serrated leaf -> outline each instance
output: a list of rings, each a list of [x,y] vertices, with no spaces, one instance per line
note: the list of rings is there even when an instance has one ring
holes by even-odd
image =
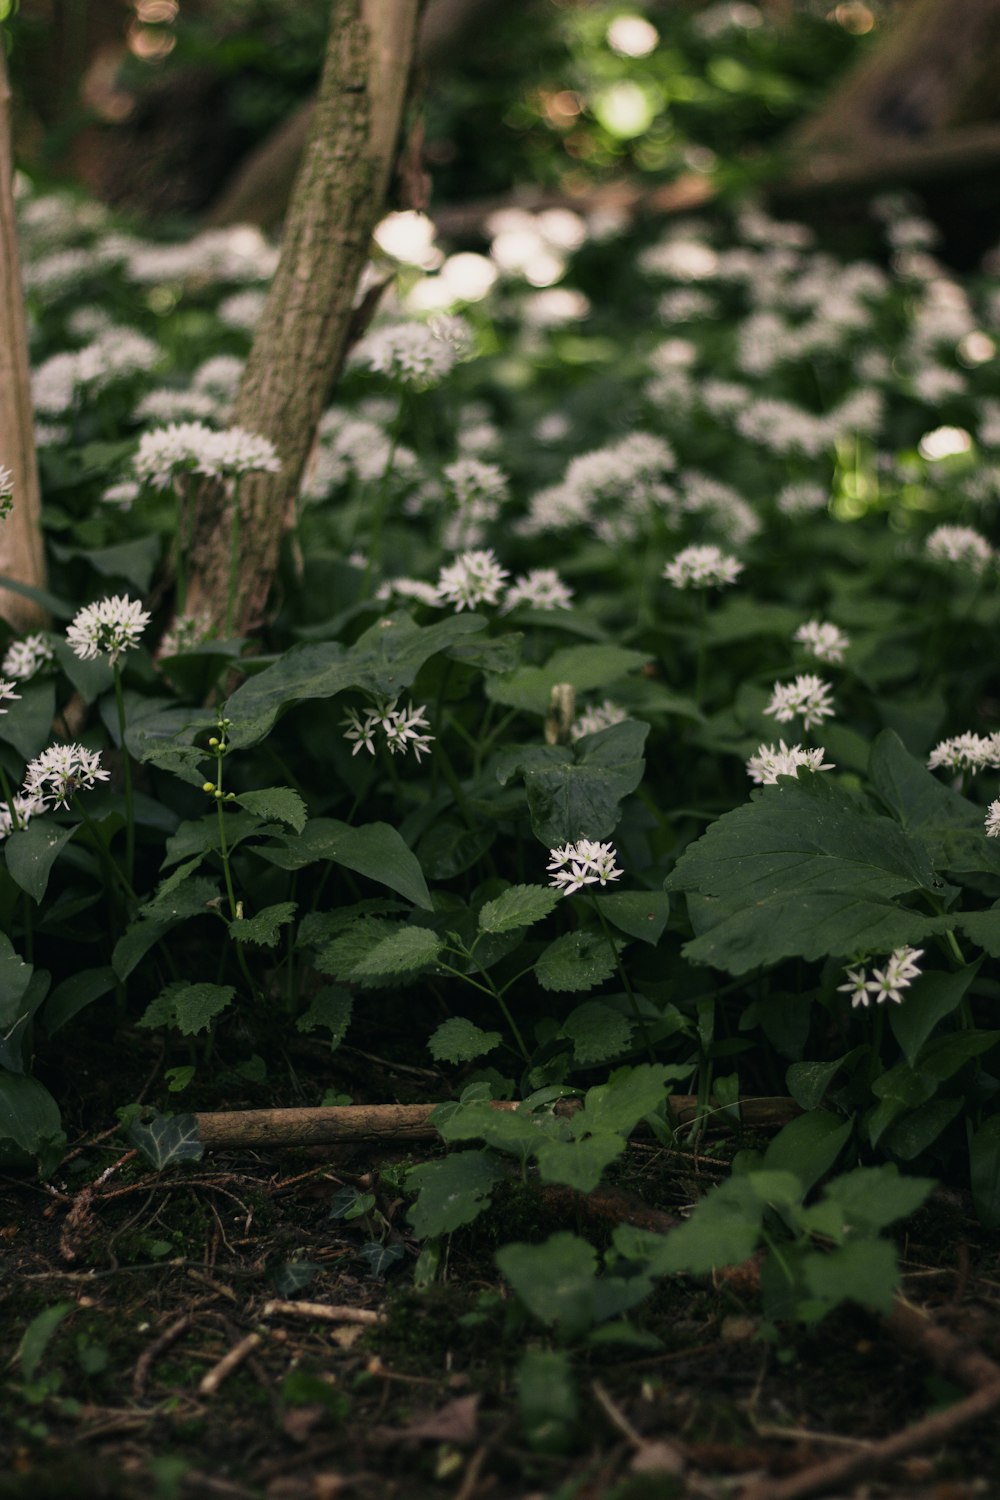
[[[629,1048],[632,1038],[632,1023],[618,1011],[598,1001],[588,1001],[575,1008],[563,1023],[560,1034],[572,1041],[574,1049],[574,1062],[583,1065],[597,1063],[621,1056]]]
[[[607,1083],[588,1089],[584,1099],[584,1109],[573,1118],[572,1127],[574,1135],[616,1133],[626,1137],[642,1119],[658,1110],[666,1098],[670,1083],[678,1077],[685,1077],[690,1070],[682,1066],[644,1063],[633,1067],[623,1067],[613,1071]]]
[[[597,1188],[608,1166],[624,1153],[626,1145],[624,1137],[618,1134],[600,1134],[572,1140],[546,1139],[539,1144],[536,1155],[540,1177],[543,1182],[561,1184],[584,1193],[592,1192]]]
[[[337,986],[324,986],[312,999],[308,1009],[296,1022],[299,1032],[310,1032],[320,1028],[329,1031],[331,1050],[335,1050],[343,1040],[349,1026],[353,1010],[353,998],[348,991]]]
[[[265,908],[251,917],[238,918],[230,921],[228,930],[234,941],[242,943],[248,942],[263,946],[276,947],[281,928],[291,922],[297,909],[297,902],[281,902]]]
[[[499,704],[544,716],[548,712],[552,688],[557,684],[569,683],[580,693],[609,687],[627,674],[638,671],[650,659],[648,654],[609,644],[593,644],[558,649],[544,666],[522,666],[510,672],[488,678],[486,685],[487,696]]]
[[[148,1122],[135,1119],[126,1131],[127,1137],[147,1158],[157,1170],[176,1163],[200,1160],[205,1150],[199,1134],[196,1117],[191,1113],[168,1117],[157,1114]]]
[[[322,860],[329,860],[378,882],[426,910],[433,910],[433,905],[420,864],[396,828],[380,822],[355,827],[334,819],[318,818],[309,820],[297,837],[286,836],[280,842],[256,847],[253,853],[286,870],[295,870]]]
[[[356,963],[352,975],[359,978],[383,978],[424,968],[434,962],[443,945],[443,940],[430,929],[422,927],[402,927],[379,942]]]
[[[799,1263],[805,1288],[828,1309],[850,1300],[883,1314],[891,1311],[899,1282],[899,1270],[895,1246],[888,1240],[875,1239],[850,1242],[827,1253],[806,1252]]]
[[[437,1028],[428,1041],[428,1049],[435,1060],[456,1063],[471,1061],[492,1051],[502,1040],[501,1033],[496,1031],[485,1031],[467,1019],[460,1017],[453,1017],[448,1019]]]
[[[140,908],[140,914],[143,919],[157,922],[165,926],[197,915],[210,914],[219,896],[219,886],[215,880],[205,877],[190,876],[179,881],[171,877],[164,881],[153,898]]]
[[[239,805],[263,820],[280,822],[291,826],[297,833],[301,833],[307,822],[307,809],[302,797],[287,786],[242,793],[236,799]]]
[[[584,838],[602,840],[611,837],[620,818],[620,802],[640,785],[644,770],[643,748],[650,725],[628,720],[582,738],[571,748],[556,746],[534,746],[514,749],[499,758],[497,776],[504,786],[516,775],[523,776],[534,833],[549,849]]]
[[[856,1234],[873,1235],[897,1220],[907,1218],[922,1206],[935,1184],[933,1179],[901,1176],[895,1164],[886,1164],[878,1167],[858,1169],[838,1176],[824,1188],[824,1199],[837,1205],[842,1212],[844,1225]]]
[[[34,819],[26,828],[10,833],[4,844],[7,868],[15,883],[38,903],[45,894],[53,865],[66,844],[72,839],[79,825],[61,827],[48,817]]]
[[[567,992],[585,991],[604,981],[614,973],[616,966],[615,958],[603,936],[593,933],[577,932],[562,935],[549,944],[534,965],[534,971],[539,984],[548,991]]]
[[[490,1151],[468,1150],[451,1154],[440,1161],[421,1164],[407,1173],[406,1188],[419,1194],[406,1216],[420,1238],[430,1238],[451,1233],[458,1228],[473,1221],[488,1205],[491,1192],[504,1175],[502,1162]]]
[[[378,916],[366,916],[353,922],[330,941],[323,944],[315,958],[315,967],[321,972],[343,981],[357,980],[357,967],[379,942],[399,931],[401,924]]]
[[[224,986],[208,983],[190,984],[180,981],[169,984],[149,1006],[138,1024],[147,1028],[163,1025],[173,1025],[185,1036],[195,1035],[209,1027],[214,1019],[230,1004],[236,992],[232,986]]]
[[[495,934],[501,934],[529,926],[542,919],[554,909],[560,898],[560,892],[553,888],[535,885],[513,885],[496,898],[486,903],[479,912],[479,931]]]
[[[882,801],[904,829],[919,836],[933,854],[943,853],[950,833],[957,829],[970,828],[982,835],[982,814],[980,809],[942,782],[919,760],[908,752],[897,734],[891,730],[884,730],[877,737],[872,748],[869,764],[869,776],[873,787]]]

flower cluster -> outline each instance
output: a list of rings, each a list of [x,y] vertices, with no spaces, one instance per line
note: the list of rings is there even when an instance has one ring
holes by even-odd
[[[838,665],[843,659],[844,653],[850,645],[850,638],[833,623],[811,620],[798,627],[794,634],[794,640],[805,647],[807,651],[821,661]]]
[[[677,589],[714,587],[734,584],[743,569],[743,564],[713,544],[689,546],[676,555],[672,561],[665,566],[663,576]]]
[[[985,737],[969,732],[942,741],[932,749],[927,762],[928,769],[946,768],[955,772],[970,772],[974,774],[985,769],[1000,769],[1000,731]]]
[[[45,812],[47,804],[42,797],[19,794],[15,794],[10,803],[0,803],[0,841],[4,840],[13,832],[25,828],[32,818]]]
[[[590,707],[577,716],[570,728],[570,739],[575,741],[589,734],[598,732],[625,720],[629,716],[625,710],[607,698],[602,704]]]
[[[14,683],[0,679],[0,705],[10,701],[19,700],[21,695],[14,691]],[[4,707],[0,707],[0,715],[5,714],[8,710]]]
[[[553,875],[549,885],[560,889],[563,895],[570,895],[586,886],[599,883],[603,886],[609,881],[618,879],[624,872],[615,866],[617,854],[612,844],[583,839],[571,844],[567,844],[563,847],[550,849],[550,862],[546,869]]]
[[[353,756],[363,748],[373,755],[376,753],[376,735],[380,731],[391,754],[405,754],[411,747],[419,764],[421,754],[429,754],[433,736],[418,732],[430,726],[426,716],[426,704],[416,708],[411,701],[405,710],[397,709],[397,697],[390,700],[376,699],[373,705],[362,714],[352,708],[341,722],[348,726],[343,738],[354,742]]]
[[[774,683],[771,699],[764,712],[775,717],[780,723],[788,722],[797,716],[801,717],[804,730],[808,730],[835,712],[831,699],[832,689],[829,683],[812,674],[800,674],[792,684]]]
[[[492,549],[465,551],[452,563],[441,568],[436,587],[437,602],[441,604],[453,604],[457,613],[466,608],[472,609],[479,604],[496,604],[509,576],[508,571],[499,565]]]
[[[985,822],[985,829],[987,837],[1000,837],[1000,799],[995,799],[989,806]]]
[[[44,634],[32,634],[20,640],[12,642],[7,651],[0,666],[3,676],[22,681],[30,679],[42,666],[53,661],[54,655],[53,648]]]
[[[918,960],[925,950],[904,946],[894,950],[882,969],[874,968],[870,979],[863,963],[846,970],[847,982],[837,987],[838,991],[850,994],[853,1007],[868,1007],[873,996],[878,1005],[888,1000],[902,1004],[903,992],[921,972]]]
[[[780,739],[777,750],[773,745],[761,744],[758,749],[746,762],[747,773],[755,784],[769,785],[776,784],[778,776],[797,777],[800,767],[813,772],[834,769],[833,763],[825,763],[823,759],[825,752],[824,748],[807,749],[798,744],[789,747]]]
[[[525,605],[541,611],[551,611],[570,608],[572,603],[572,591],[560,578],[555,569],[537,568],[524,575],[519,575],[507,590],[503,606],[505,614],[519,605]]]
[[[985,537],[973,528],[959,525],[940,525],[932,531],[926,539],[925,548],[928,557],[934,561],[950,563],[967,567],[977,574],[983,573],[993,558],[993,550]]]
[[[40,801],[45,805],[68,807],[69,800],[78,790],[91,790],[97,781],[108,781],[110,773],[100,767],[100,753],[89,751],[78,743],[52,745],[29,763],[24,777],[23,797]]]
[[[123,595],[104,599],[81,609],[74,618],[67,631],[67,641],[76,655],[85,660],[95,659],[102,653],[108,656],[109,663],[113,668],[124,652],[135,647],[151,616],[136,602]]]
[[[425,390],[441,383],[460,360],[467,358],[471,347],[471,330],[465,320],[455,316],[442,316],[427,323],[396,323],[370,331],[355,350],[355,359],[406,388]]]
[[[268,439],[235,426],[217,432],[199,421],[172,424],[143,434],[133,461],[134,472],[139,479],[157,489],[165,489],[178,474],[193,472],[216,478],[233,478],[249,472],[279,473],[282,464],[274,446]]]

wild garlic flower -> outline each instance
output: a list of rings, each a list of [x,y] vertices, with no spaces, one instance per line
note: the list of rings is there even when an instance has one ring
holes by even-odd
[[[436,587],[437,602],[441,604],[452,603],[457,612],[483,604],[495,605],[510,573],[498,563],[492,549],[462,552],[454,563],[441,568]]]
[[[985,821],[986,837],[1000,837],[1000,798],[990,803]]]
[[[27,681],[44,665],[53,661],[54,655],[52,647],[44,634],[34,634],[11,643],[0,666],[0,672],[6,677],[21,681]]]
[[[934,770],[942,767],[955,772],[969,772],[975,774],[984,769],[1000,769],[1000,732],[995,732],[986,738],[969,732],[942,741],[932,749],[927,762],[928,769]]]
[[[790,517],[797,517],[817,512],[826,508],[830,499],[828,490],[818,484],[807,482],[795,482],[785,486],[779,491],[775,501],[777,509],[783,514]]]
[[[135,647],[151,615],[136,602],[123,595],[104,599],[85,607],[78,612],[67,631],[67,641],[76,655],[85,660],[94,660],[102,653],[108,656],[109,663],[113,668],[124,652]]]
[[[797,717],[801,717],[804,730],[808,730],[834,714],[835,710],[831,700],[832,686],[814,674],[799,674],[793,683],[787,684],[774,683],[772,697],[764,712],[775,717],[780,723],[788,722]]]
[[[25,828],[33,817],[44,813],[47,805],[43,799],[37,796],[15,794],[10,803],[0,803],[0,840],[6,839],[11,833]]]
[[[559,888],[564,895],[570,895],[585,887],[599,882],[601,886],[619,878],[624,872],[615,866],[617,854],[612,844],[596,842],[584,839],[563,847],[550,849],[550,862],[546,869],[553,874],[549,886]]]
[[[744,566],[736,558],[724,553],[717,545],[691,545],[684,549],[669,563],[664,567],[663,576],[675,587],[679,589],[725,586],[735,583]]]
[[[100,498],[102,503],[119,507],[122,512],[128,512],[138,497],[140,490],[139,482],[132,480],[123,480],[106,488],[102,493]]]
[[[903,1003],[903,992],[921,972],[918,961],[925,950],[905,946],[894,949],[882,969],[874,968],[870,980],[864,965],[846,969],[847,981],[838,987],[838,991],[850,994],[853,1008],[868,1007],[873,996],[876,1004],[882,1004],[889,1000],[895,1003]]]
[[[833,664],[841,663],[845,652],[850,645],[850,638],[835,625],[829,622],[811,620],[798,627],[794,634],[794,640],[805,647],[808,653],[822,661]]]
[[[143,434],[132,463],[136,477],[158,489],[166,488],[177,475],[194,472],[210,477],[230,479],[249,472],[280,472],[281,463],[274,445],[265,438],[237,426],[217,431],[200,422],[173,423]]]
[[[77,743],[52,745],[29,763],[26,769],[23,790],[24,797],[39,799],[47,805],[68,807],[70,798],[78,791],[92,789],[97,781],[109,781],[110,772],[100,767],[100,753],[89,751]]]
[[[537,568],[524,575],[518,576],[508,588],[503,606],[503,612],[507,613],[519,605],[526,605],[541,611],[552,611],[572,608],[572,591],[560,578],[555,569]]]
[[[605,699],[602,704],[585,709],[574,721],[570,728],[570,739],[575,741],[589,734],[598,732],[625,720],[628,716],[627,711],[609,699]]]
[[[491,502],[493,516],[497,514],[502,503],[509,497],[509,481],[503,470],[497,465],[484,462],[473,457],[463,457],[445,466],[443,472],[449,491],[459,509],[464,510],[477,502]]]
[[[825,763],[823,759],[825,752],[823,748],[807,749],[798,744],[789,747],[780,739],[778,748],[768,744],[761,744],[756,752],[746,762],[747,773],[755,784],[770,785],[776,784],[778,777],[783,775],[797,778],[799,769],[804,768],[812,772],[823,771],[834,768],[833,763]]]
[[[437,586],[423,581],[402,576],[383,581],[378,587],[375,597],[380,603],[389,601],[395,596],[402,599],[412,599],[420,603],[436,607],[441,603]],[[363,569],[365,564],[363,559],[360,564]]]
[[[0,679],[0,705],[10,701],[15,701],[20,699],[21,695],[14,690],[14,683]],[[0,706],[0,715],[7,713],[7,708]]]
[[[463,318],[445,315],[426,323],[395,323],[370,331],[356,348],[354,359],[405,388],[425,390],[441,383],[460,360],[467,358],[471,348],[471,329]]]
[[[928,557],[935,562],[945,562],[969,567],[975,573],[982,574],[993,558],[993,550],[985,536],[971,527],[955,525],[940,525],[926,538],[925,549]]]
[[[0,519],[4,519],[11,511],[13,507],[13,500],[14,488],[12,471],[0,464]]]
[[[269,439],[240,427],[229,427],[211,435],[211,439],[204,444],[194,471],[198,473],[217,478],[234,478],[250,472],[279,473],[282,466],[275,446]]]
[[[432,741],[436,737],[418,732],[430,726],[426,716],[426,704],[416,708],[411,701],[405,710],[396,709],[397,697],[390,700],[376,699],[372,707],[361,712],[351,708],[341,723],[348,726],[343,738],[354,742],[352,757],[363,748],[373,756],[376,752],[376,738],[380,730],[390,754],[406,754],[411,747],[418,763],[422,754],[429,754]]]

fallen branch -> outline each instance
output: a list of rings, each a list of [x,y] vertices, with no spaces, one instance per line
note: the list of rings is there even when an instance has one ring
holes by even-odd
[[[338,1323],[345,1323],[372,1326],[384,1322],[383,1314],[368,1309],[304,1301],[293,1302],[273,1299],[264,1304],[261,1317],[289,1316]]]
[[[226,1378],[253,1353],[262,1342],[262,1335],[251,1331],[223,1356],[204,1376],[199,1385],[199,1394],[203,1396],[214,1396]]]

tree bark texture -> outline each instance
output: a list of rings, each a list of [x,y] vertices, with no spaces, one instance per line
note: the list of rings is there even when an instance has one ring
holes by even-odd
[[[271,439],[282,460],[281,474],[247,476],[240,487],[241,539],[234,625],[242,634],[261,621],[276,566],[286,514],[295,500],[302,470],[348,336],[357,284],[367,256],[371,234],[381,214],[394,162],[414,48],[420,0],[336,0],[311,133],[294,186],[278,267],[244,373],[231,422]],[[219,483],[204,484],[196,498],[188,610],[207,613],[219,627],[225,619],[229,568],[228,499]]]
[[[10,111],[11,99],[2,45],[0,40],[0,464],[13,472],[14,508],[6,520],[0,522],[0,574],[27,585],[44,589],[46,581],[45,561],[40,524],[40,497],[34,440],[29,361],[14,207]],[[38,604],[0,585],[0,616],[20,632],[46,623],[45,613]]]

